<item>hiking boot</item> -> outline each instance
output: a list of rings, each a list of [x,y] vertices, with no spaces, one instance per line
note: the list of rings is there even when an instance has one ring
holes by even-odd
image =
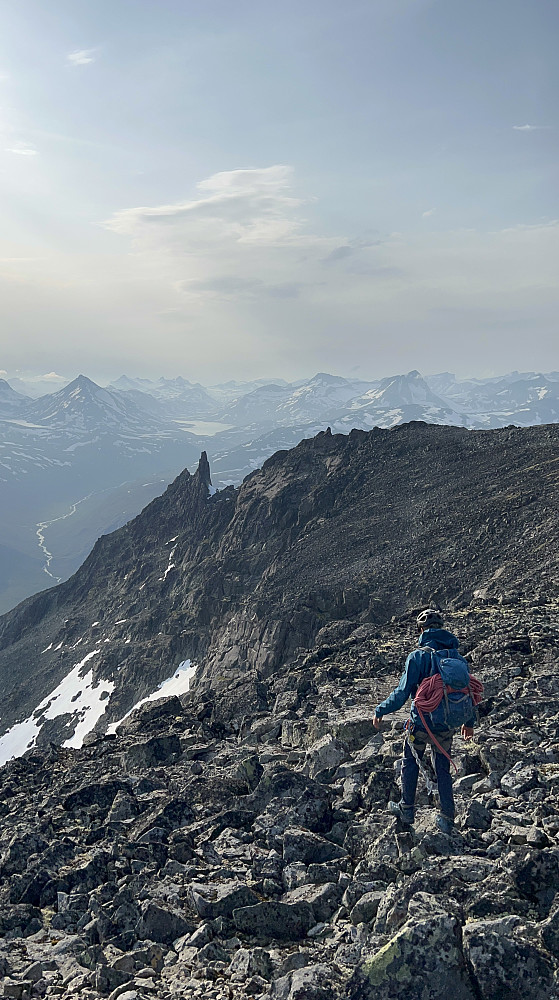
[[[455,830],[454,820],[452,820],[442,814],[439,814],[436,819],[436,824],[439,830],[445,834],[450,836]]]
[[[414,810],[413,806],[409,806],[401,801],[399,802],[389,801],[388,806],[388,811],[405,825],[411,826],[414,821]]]

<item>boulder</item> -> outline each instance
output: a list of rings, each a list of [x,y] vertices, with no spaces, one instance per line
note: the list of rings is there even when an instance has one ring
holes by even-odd
[[[122,755],[122,766],[127,771],[133,771],[160,765],[168,762],[179,757],[182,751],[181,744],[179,737],[174,735],[163,735],[140,742],[131,745]]]
[[[501,778],[501,790],[511,796],[517,796],[536,787],[539,783],[539,775],[536,767],[530,766],[525,766],[521,760],[515,764],[512,769],[505,773]]]
[[[509,1000],[549,1000],[554,982],[553,967],[548,957],[530,942],[515,935],[514,931],[521,920],[517,917],[507,917],[502,919],[473,921],[463,928],[464,953],[472,967],[481,1000],[493,1000],[502,996]]]
[[[239,932],[259,939],[298,940],[304,937],[315,922],[314,914],[311,906],[306,902],[287,903],[278,901],[266,901],[250,906],[243,907],[233,911],[233,920],[236,928]]]
[[[475,798],[467,802],[462,815],[462,826],[469,829],[477,829],[483,831],[487,831],[491,825],[492,821],[492,813]]]
[[[34,984],[31,980],[19,980],[5,979],[3,985],[3,996],[12,1000],[27,1000],[31,995],[31,991]]]
[[[341,741],[328,734],[309,747],[306,753],[305,762],[305,771],[310,777],[314,778],[322,772],[335,770],[341,763],[347,759],[348,755],[347,749]]]
[[[297,903],[303,901],[311,906],[316,923],[329,920],[340,904],[341,892],[340,887],[332,882],[318,885],[303,885],[293,889],[282,897],[282,901],[289,904]]]
[[[540,924],[539,931],[542,942],[544,946],[555,958],[559,958],[559,901],[557,897],[548,918]]]
[[[258,897],[242,882],[230,882],[218,886],[213,899],[208,899],[202,894],[195,890],[191,892],[192,901],[199,916],[208,921],[220,917],[229,917],[235,909],[250,906],[258,902]]]
[[[79,788],[65,797],[62,802],[63,808],[67,811],[72,811],[78,809],[85,809],[95,805],[104,812],[108,811],[119,791],[130,793],[130,786],[125,782],[118,779],[104,781],[83,785]]]
[[[283,858],[285,863],[300,862],[305,864],[316,863],[323,863],[347,857],[347,852],[338,845],[331,842],[322,837],[303,828],[292,827],[285,830],[283,837]]]
[[[362,895],[352,908],[350,914],[350,920],[355,925],[363,922],[368,924],[376,917],[380,902],[384,895],[384,891],[374,890]]]
[[[432,916],[410,918],[386,945],[378,951],[357,970],[350,982],[347,995],[352,1000],[398,1000],[407,995],[437,1000],[476,1000],[476,994],[472,989],[460,947],[459,926],[455,918],[436,909]]]
[[[518,890],[522,895],[537,905],[541,919],[548,915],[556,893],[559,891],[559,852],[556,848],[547,850],[529,850],[523,858],[515,857],[511,864],[512,873]]]
[[[273,966],[270,956],[267,951],[261,948],[246,949],[241,947],[235,954],[229,965],[229,973],[239,979],[244,979],[256,975],[260,976],[267,981],[272,977],[273,971]]]
[[[338,1000],[341,995],[339,980],[331,966],[323,964],[316,964],[297,969],[278,979],[273,984],[270,996],[274,1000]]]
[[[193,924],[185,918],[182,912],[171,905],[153,900],[148,900],[142,908],[142,915],[137,928],[138,938],[169,944],[183,935],[192,933],[194,929]]]
[[[159,727],[182,717],[184,711],[181,702],[176,695],[147,702],[136,709],[119,724],[117,731],[119,736],[137,734],[142,734],[155,727]]]
[[[376,734],[372,721],[372,714],[368,712],[353,711],[333,724],[332,731],[334,736],[345,744],[350,751],[362,750]]]

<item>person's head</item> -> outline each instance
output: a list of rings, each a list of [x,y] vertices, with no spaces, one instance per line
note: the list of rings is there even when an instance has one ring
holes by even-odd
[[[435,628],[443,628],[444,620],[442,614],[439,610],[432,608],[427,608],[418,615],[416,620],[417,628],[420,633],[428,629]]]

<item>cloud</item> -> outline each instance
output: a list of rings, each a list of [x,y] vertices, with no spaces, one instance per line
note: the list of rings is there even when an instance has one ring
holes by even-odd
[[[464,230],[418,234],[386,234],[370,241],[343,234],[327,236],[312,231],[304,215],[305,200],[294,193],[294,172],[287,164],[220,172],[198,183],[195,197],[172,204],[131,208],[116,213],[103,224],[114,233],[129,238],[137,268],[168,288],[170,298],[177,295],[182,302],[169,301],[164,309],[203,319],[229,323],[235,309],[244,318],[248,310],[261,309],[269,314],[270,298],[277,301],[278,315],[295,299],[298,306],[340,314],[346,307],[352,313],[392,301],[397,314],[414,295],[427,299],[429,295],[457,297],[476,287],[488,296],[492,287],[507,298],[509,277],[503,282],[498,274],[513,274],[519,288],[538,276],[519,245],[535,240],[530,227],[517,227],[495,234]],[[559,228],[536,227],[538,245],[555,238]],[[433,207],[422,214],[427,219],[436,212]]]
[[[281,246],[302,240],[299,234],[304,221],[295,214],[302,202],[288,193],[292,179],[292,169],[282,164],[266,168],[228,171],[216,174],[197,185],[198,197],[192,200],[169,205],[132,208],[117,213],[104,224],[115,232],[132,236],[141,241],[146,238],[151,241],[158,230],[166,243],[175,236],[173,243],[175,251],[187,253],[214,245],[216,240],[233,245]]]
[[[436,210],[436,209],[432,208],[432,209],[427,210],[422,213],[422,218],[428,218],[435,214]]]
[[[493,232],[472,229],[452,230],[410,222],[409,231],[378,233],[322,229],[310,209],[315,191],[302,192],[292,169],[285,164],[215,173],[175,202],[123,208],[104,223],[106,243],[103,254],[55,253],[35,264],[9,264],[0,269],[2,322],[26,332],[4,352],[3,364],[20,365],[24,349],[46,370],[70,363],[79,371],[104,355],[119,367],[141,362],[147,375],[149,368],[190,372],[200,381],[271,372],[298,378],[308,370],[347,370],[358,362],[363,371],[396,370],[418,367],[456,366],[471,370],[472,357],[498,367],[505,350],[511,366],[526,367],[527,343],[534,352],[533,366],[552,366],[558,298],[554,263],[559,253],[559,223],[511,227]],[[2,252],[15,256],[27,249],[6,246]],[[46,318],[48,326],[44,350],[39,342]],[[84,333],[76,342],[77,324]]]
[[[519,131],[529,131],[546,130],[550,128],[550,126],[544,125],[539,125],[526,124],[522,125],[513,125],[512,128]]]
[[[82,50],[76,50],[67,55],[67,62],[73,66],[86,65],[95,62],[95,49],[84,49]]]
[[[38,155],[38,150],[26,144],[21,143],[16,145],[12,147],[6,147],[6,151],[14,154],[26,156],[33,156]]]

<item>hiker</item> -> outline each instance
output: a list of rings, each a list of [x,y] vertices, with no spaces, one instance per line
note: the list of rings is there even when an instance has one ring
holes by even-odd
[[[415,798],[420,764],[429,742],[435,751],[435,765],[440,805],[436,822],[439,830],[450,835],[454,828],[455,809],[450,766],[450,755],[453,736],[459,727],[464,740],[471,740],[476,719],[474,705],[481,700],[481,683],[469,675],[467,662],[458,653],[459,640],[443,627],[443,616],[437,609],[429,608],[420,613],[416,620],[419,634],[418,648],[408,656],[400,683],[376,709],[373,723],[376,729],[380,729],[382,717],[400,709],[411,695],[413,699],[405,739],[401,773],[402,795],[400,802],[388,802],[389,811],[407,825],[413,825]],[[419,694],[417,689],[426,678],[430,679]]]

